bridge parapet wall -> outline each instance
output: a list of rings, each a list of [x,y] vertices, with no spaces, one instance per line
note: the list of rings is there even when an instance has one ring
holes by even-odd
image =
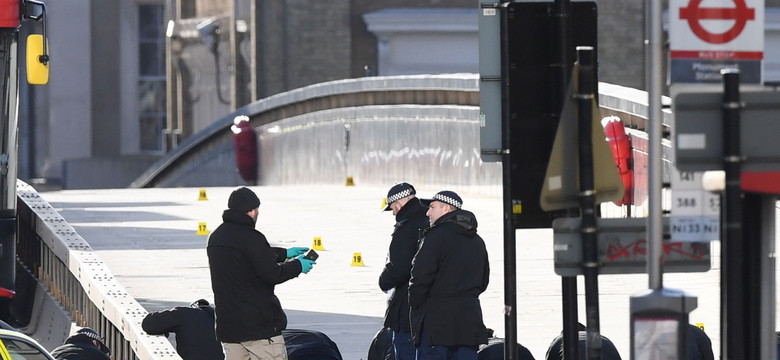
[[[350,175],[357,184],[387,184],[403,180],[433,186],[467,187],[484,194],[500,194],[501,172],[498,163],[483,163],[479,156],[479,79],[477,74],[446,74],[358,78],[316,84],[259,100],[220,120],[168,154],[134,183],[133,187],[214,186],[236,186],[244,183],[237,173],[229,128],[235,116],[248,115],[258,135],[259,183],[272,185],[311,183],[339,184]],[[599,100],[603,115],[617,115],[626,123],[636,140],[636,151],[646,154],[644,128],[647,115],[647,96],[645,92],[601,82]],[[664,123],[669,124],[669,111],[664,114]]]
[[[479,74],[444,74],[440,75],[418,75],[358,78],[321,83],[279,94],[254,102],[216,121],[212,125],[189,138],[163,157],[132,183],[131,187],[219,186],[233,186],[244,183],[236,173],[230,130],[234,117],[241,115],[249,116],[254,128],[282,120],[302,116],[317,120],[325,120],[308,114],[345,108],[357,108],[367,106],[401,106],[418,105],[429,106],[448,105],[477,107],[479,103]],[[313,172],[320,169],[308,168]]]
[[[46,344],[62,344],[70,332],[73,325],[92,328],[105,337],[106,344],[111,350],[113,360],[172,360],[181,359],[172,344],[164,337],[147,335],[142,329],[141,323],[147,312],[124,288],[90,246],[59,213],[30,186],[22,181],[17,181],[19,245],[17,249],[18,259],[37,279],[42,290],[49,294],[35,294],[36,299],[34,313],[38,319],[25,330],[34,338],[43,339]],[[64,311],[41,311],[54,307]]]
[[[481,162],[479,143],[479,108],[472,106],[434,106],[406,105],[402,106],[366,106],[326,110],[285,119],[258,127],[260,163],[260,184],[290,184],[343,183],[347,177],[352,177],[356,183],[385,184],[407,181],[420,186],[438,186],[458,189],[472,187],[482,192],[500,194],[501,174],[500,164]]]

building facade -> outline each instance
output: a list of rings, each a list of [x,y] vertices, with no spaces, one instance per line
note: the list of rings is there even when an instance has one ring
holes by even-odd
[[[213,122],[254,100],[317,83],[361,76],[456,72],[478,72],[478,2],[473,0],[387,0],[383,1],[349,0],[83,0],[55,1],[47,1],[51,58],[51,78],[47,87],[24,87],[20,143],[20,178],[35,184],[52,184],[71,189],[125,187],[163,154]],[[598,33],[599,80],[644,90],[644,0],[599,0]],[[776,16],[780,0],[767,0],[765,80],[780,80],[780,16]]]

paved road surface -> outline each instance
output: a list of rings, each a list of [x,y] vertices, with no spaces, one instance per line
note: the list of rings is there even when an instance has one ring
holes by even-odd
[[[321,237],[324,248],[314,270],[277,287],[277,293],[288,315],[290,328],[314,329],[324,332],[336,342],[345,360],[365,359],[371,339],[381,326],[387,296],[378,289],[377,280],[383,266],[394,220],[390,213],[380,211],[381,201],[387,190],[383,187],[306,186],[254,187],[262,202],[257,228],[264,233],[274,246],[311,246],[314,237]],[[107,264],[116,277],[147,310],[154,311],[188,303],[200,298],[212,299],[205,247],[207,236],[197,235],[199,223],[204,222],[210,231],[219,225],[231,188],[206,188],[207,200],[198,200],[200,188],[172,188],[166,189],[73,190],[41,193],[43,197],[68,220]],[[519,341],[541,360],[550,342],[561,330],[560,279],[553,271],[552,230],[518,230],[517,237],[517,296]],[[464,199],[464,208],[475,212],[479,222],[479,232],[486,241],[491,261],[491,284],[481,298],[486,325],[504,337],[503,233],[500,196],[486,196],[454,188]],[[648,288],[647,275],[602,275],[599,280],[602,333],[614,342],[624,359],[629,359],[629,297]],[[664,275],[665,286],[684,290],[698,297],[698,309],[691,312],[690,321],[704,323],[707,334],[711,337],[716,356],[719,352],[719,270],[715,268],[705,273]],[[580,278],[579,314],[584,324],[584,286]],[[365,267],[351,266],[353,253],[362,253]],[[418,189],[421,195],[430,196],[440,189]]]

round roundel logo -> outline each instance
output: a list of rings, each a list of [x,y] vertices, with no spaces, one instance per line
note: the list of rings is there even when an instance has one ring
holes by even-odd
[[[694,34],[699,38],[706,42],[714,44],[722,44],[730,42],[740,35],[749,20],[755,20],[755,9],[747,7],[745,0],[733,0],[735,7],[731,8],[709,8],[701,7],[702,0],[691,0],[686,7],[680,9],[679,15],[681,20],[686,20]],[[732,20],[733,24],[727,31],[717,33],[709,31],[702,26],[702,22],[707,20]]]

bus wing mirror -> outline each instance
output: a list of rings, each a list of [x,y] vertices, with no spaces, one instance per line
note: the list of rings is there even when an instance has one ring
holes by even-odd
[[[27,80],[29,84],[36,85],[44,85],[48,83],[49,73],[49,66],[48,51],[44,51],[46,44],[44,36],[40,34],[32,34],[27,37],[26,46],[26,60]]]

